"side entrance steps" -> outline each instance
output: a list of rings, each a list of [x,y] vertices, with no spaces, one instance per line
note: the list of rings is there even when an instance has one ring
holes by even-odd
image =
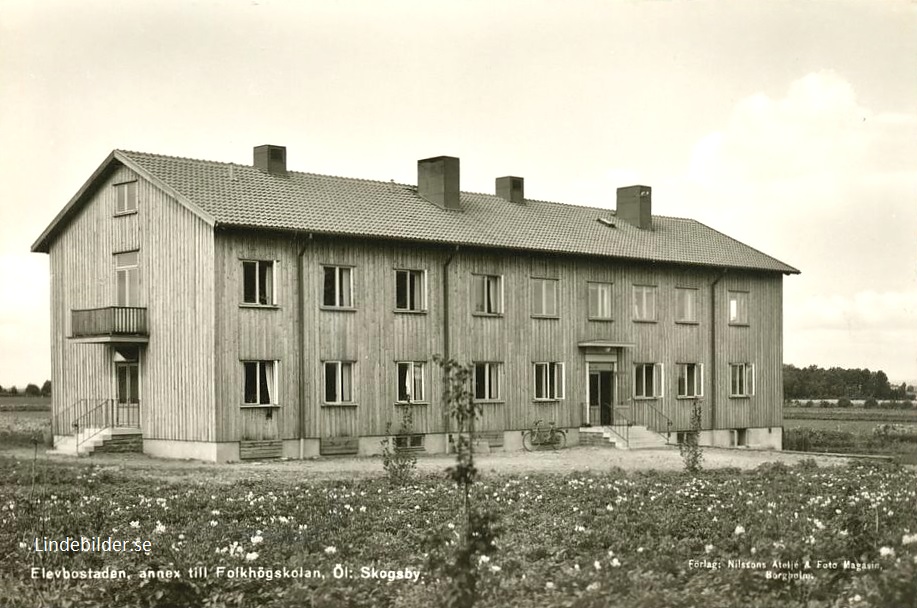
[[[580,446],[592,446],[611,447],[619,449],[651,449],[664,448],[669,445],[665,437],[643,426],[636,425],[628,427],[627,439],[619,435],[606,426],[580,428]]]
[[[89,455],[93,453],[111,453],[142,452],[142,434],[140,429],[111,427],[103,429],[93,428],[86,428],[73,435],[58,435],[54,437],[54,449],[48,452],[53,454],[76,455]]]

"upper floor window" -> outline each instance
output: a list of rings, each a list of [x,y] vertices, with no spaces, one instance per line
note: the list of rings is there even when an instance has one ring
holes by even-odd
[[[353,403],[353,369],[354,363],[349,361],[326,361],[323,366],[324,384],[324,402],[330,404]]]
[[[652,321],[656,320],[656,286],[638,285],[633,285],[633,319],[639,321]]]
[[[482,362],[474,364],[474,399],[478,401],[494,401],[502,399],[502,374],[503,364],[499,362]]]
[[[678,375],[678,397],[683,398],[699,397],[703,396],[703,365],[695,363],[681,363],[677,365]]]
[[[277,301],[275,274],[275,261],[253,261],[243,260],[243,303],[259,305],[275,305]]]
[[[611,300],[612,292],[612,283],[588,282],[588,317],[591,319],[612,319],[612,314]]]
[[[736,291],[728,291],[728,319],[730,324],[748,324],[748,292]]]
[[[663,396],[664,383],[663,380],[663,364],[659,363],[639,363],[635,365],[634,390],[634,396],[637,398],[657,398]]]
[[[140,283],[139,266],[139,251],[119,253],[114,255],[116,278],[116,305],[120,307],[139,307],[139,287]]]
[[[496,275],[472,275],[473,291],[473,312],[480,314],[502,314],[503,310],[503,285],[502,276]]]
[[[697,323],[697,296],[698,290],[691,288],[676,288],[676,322],[687,323]]]
[[[556,279],[532,278],[533,296],[533,303],[532,314],[535,316],[545,316],[554,317],[558,315],[558,299],[557,288],[558,282]]]
[[[244,372],[243,405],[277,405],[277,361],[243,361]]]
[[[561,362],[534,362],[535,400],[559,400],[564,398],[564,364]]]
[[[754,365],[749,363],[738,363],[734,364],[730,364],[730,397],[746,397],[754,395],[755,379],[755,374]]]
[[[121,214],[135,212],[137,209],[137,181],[131,181],[113,185],[116,195],[115,214]]]
[[[426,308],[424,299],[425,293],[425,286],[424,282],[425,274],[423,270],[395,270],[396,294],[396,301],[395,308],[399,311],[420,311]]]
[[[425,401],[425,362],[420,362],[408,361],[408,362],[397,362],[397,400],[400,403],[421,402]]]
[[[323,266],[323,305],[327,307],[349,308],[353,307],[353,270],[351,267],[329,266]]]

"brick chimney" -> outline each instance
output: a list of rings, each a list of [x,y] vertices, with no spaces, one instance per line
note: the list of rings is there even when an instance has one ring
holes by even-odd
[[[460,165],[458,157],[440,156],[417,161],[418,180],[417,184],[419,196],[445,209],[461,210],[460,195]]]
[[[253,155],[253,163],[254,167],[266,173],[273,175],[287,175],[286,162],[286,148],[283,146],[269,145],[254,146]]]
[[[647,186],[635,185],[617,189],[616,217],[641,229],[652,229],[651,192],[651,188]]]
[[[519,204],[525,204],[524,191],[524,179],[520,177],[510,176],[496,178],[496,195],[508,201]]]

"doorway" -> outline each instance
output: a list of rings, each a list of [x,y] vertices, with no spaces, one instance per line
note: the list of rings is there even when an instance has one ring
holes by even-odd
[[[116,361],[115,365],[117,392],[117,402],[114,410],[115,418],[112,422],[114,427],[139,427],[140,375],[139,361]]]
[[[588,375],[589,379],[588,388],[589,418],[590,423],[604,426],[614,424],[615,376],[615,363],[588,363]]]

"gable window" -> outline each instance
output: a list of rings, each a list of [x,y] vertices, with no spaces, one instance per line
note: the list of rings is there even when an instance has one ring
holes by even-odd
[[[676,322],[683,323],[697,323],[697,296],[698,290],[691,288],[676,288]]]
[[[116,281],[116,305],[120,307],[139,307],[139,285],[140,281],[139,268],[139,251],[132,251],[114,254]]]
[[[275,273],[275,261],[257,261],[243,260],[243,303],[268,306],[277,304]]]
[[[425,401],[425,362],[397,362],[397,402],[402,403],[417,402],[421,402]]]
[[[353,362],[345,361],[326,361],[323,366],[324,370],[324,402],[330,404],[352,403],[354,401],[353,396]]]
[[[502,396],[501,377],[503,364],[498,362],[481,362],[474,364],[474,399],[478,401],[493,401],[500,400]]]
[[[730,364],[730,397],[748,397],[754,395],[755,380],[754,365],[749,363],[738,363],[734,364]]]
[[[728,319],[730,324],[737,324],[742,325],[748,323],[748,292],[734,291],[728,291]]]
[[[351,267],[328,266],[323,266],[323,305],[327,307],[345,308],[349,308],[353,307],[353,272]]]
[[[496,275],[472,275],[473,291],[473,312],[480,314],[502,314],[503,310],[503,297],[502,276]]]
[[[633,319],[637,321],[652,321],[656,320],[656,286],[638,285],[633,285]]]
[[[703,365],[695,363],[677,363],[678,377],[678,398],[690,398],[703,396]]]
[[[399,311],[420,311],[425,309],[425,300],[424,302],[425,288],[424,281],[425,275],[424,271],[418,270],[395,270],[396,288],[396,301],[395,308]]]
[[[535,400],[559,400],[564,398],[564,364],[561,362],[534,362]]]
[[[634,390],[634,396],[637,398],[657,398],[663,396],[663,364],[659,363],[639,363],[635,365]]]
[[[124,214],[136,212],[137,208],[137,181],[131,181],[114,185],[115,194],[116,194],[115,214]]]
[[[243,361],[244,372],[243,405],[277,405],[276,389],[277,385],[277,361]]]
[[[532,315],[539,316],[556,317],[558,313],[557,294],[557,286],[558,282],[556,279],[532,278],[533,296],[533,304]]]
[[[592,282],[588,282],[588,317],[591,319],[611,319],[612,315],[611,304],[612,284],[608,283]]]

